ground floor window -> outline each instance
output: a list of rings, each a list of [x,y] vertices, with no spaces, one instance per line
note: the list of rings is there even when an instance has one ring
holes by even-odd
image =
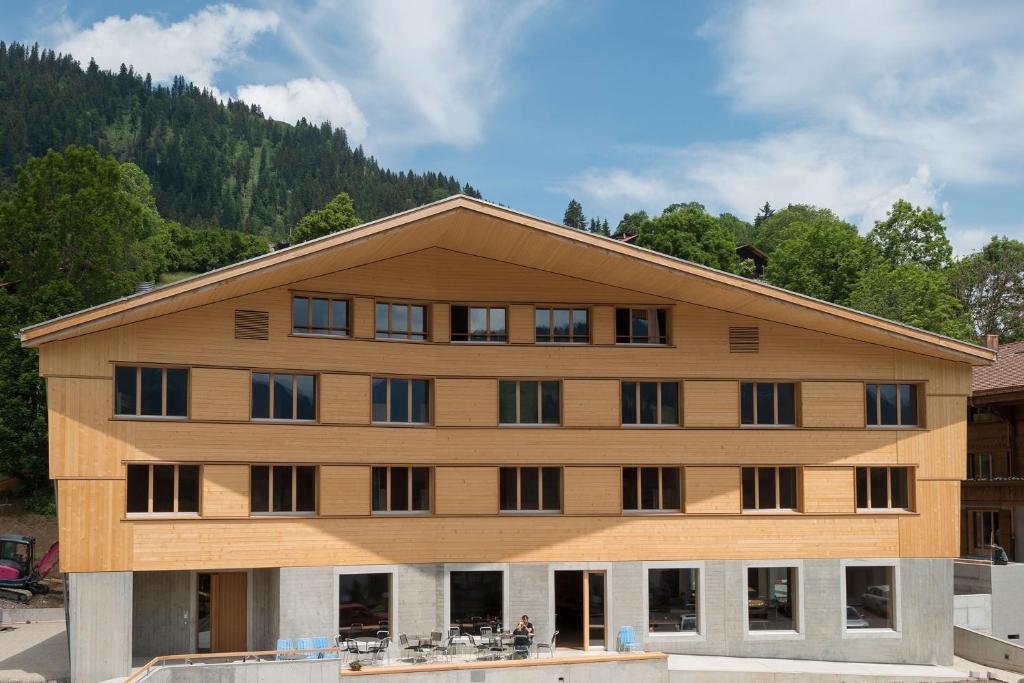
[[[672,569],[649,569],[648,574],[648,628],[651,633],[671,632],[685,632],[694,633],[698,631],[698,569],[670,568]]]
[[[502,571],[451,571],[450,576],[450,625],[459,627],[465,634],[478,634],[481,627],[488,626],[497,630],[501,626],[506,625],[503,616],[504,577]]]
[[[750,567],[747,572],[748,613],[750,631],[796,631],[797,584],[797,569],[793,567]]]
[[[390,631],[391,615],[391,587],[392,575],[387,573],[368,573],[366,574],[343,574],[339,576],[339,636],[351,638],[366,636],[375,636],[378,631]]]
[[[875,629],[895,629],[893,605],[894,576],[895,570],[893,566],[847,566],[845,570],[846,602],[845,606],[846,616],[846,628],[850,630],[874,628]]]

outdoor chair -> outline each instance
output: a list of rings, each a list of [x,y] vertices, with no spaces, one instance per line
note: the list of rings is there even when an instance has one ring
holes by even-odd
[[[318,656],[323,659],[338,659],[340,656],[340,652],[328,651],[332,646],[328,637],[313,637],[314,648],[322,650],[321,651]]]
[[[476,638],[470,634],[466,634],[469,642],[469,649],[471,654],[474,654],[476,659],[479,660],[482,655],[489,652],[489,644],[486,640],[482,639],[478,642]]]
[[[389,654],[390,638],[386,637],[374,643],[370,644],[367,649],[367,653],[371,655],[371,659],[375,663],[380,659],[384,659],[389,662]]]
[[[530,638],[526,635],[515,635],[513,645],[513,658],[529,658],[530,646]]]
[[[506,652],[506,648],[503,640],[500,634],[494,634],[489,638],[488,648],[491,658],[495,659],[495,660],[504,658]]]
[[[379,639],[391,636],[388,630],[377,630],[375,636]]]
[[[448,635],[450,636],[442,643],[435,645],[431,648],[431,653],[434,659],[442,657],[451,662],[455,646],[454,640],[457,636]]]
[[[462,635],[460,626],[449,626],[448,633],[449,637],[459,637]]]
[[[549,643],[541,642],[536,642],[537,655],[539,659],[541,649],[547,649],[553,658],[556,645],[556,641],[559,634],[559,630],[555,630],[552,634],[552,636]]]
[[[632,626],[621,626],[619,630],[618,640],[619,646],[619,651],[627,652],[638,651],[642,651],[641,643],[637,640],[635,628]]]
[[[291,639],[277,639],[275,649],[279,651],[286,651],[295,649]],[[275,655],[275,660],[281,661],[289,657],[279,653]]]
[[[404,633],[399,634],[399,639],[403,654],[406,653],[411,653],[412,662],[416,662],[420,658],[423,653],[423,648],[420,644],[415,645],[411,645],[406,634]]]
[[[345,638],[345,645],[346,661],[355,661],[360,659],[361,653],[356,640],[349,638]]]

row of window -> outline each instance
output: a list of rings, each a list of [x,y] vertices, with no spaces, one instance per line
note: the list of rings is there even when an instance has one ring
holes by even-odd
[[[188,418],[188,369],[118,366],[115,370],[115,415]],[[317,374],[251,372],[251,418],[255,420],[280,420],[317,421]],[[498,384],[499,423],[505,425],[558,425],[562,424],[560,380],[500,380]],[[371,392],[373,422],[426,425],[431,423],[431,380],[422,378],[373,377]],[[681,424],[680,385],[679,381],[641,381],[627,380],[620,383],[621,424],[625,425],[676,426]],[[740,416],[742,425],[761,426],[796,426],[797,383],[741,382],[740,387]],[[869,384],[865,385],[867,426],[918,426],[918,384]]]
[[[294,295],[292,306],[292,332],[297,335],[342,337],[350,335],[350,299],[307,295]],[[489,343],[508,343],[508,310],[506,306],[450,305],[450,339],[454,342]],[[583,307],[536,307],[534,325],[536,343],[556,344],[591,344],[590,310]],[[429,338],[428,305],[398,302],[376,302],[375,307],[375,338],[382,339],[425,341]],[[668,343],[668,313],[666,308],[642,308],[622,307],[616,309],[616,344],[649,344],[664,345]]]
[[[647,569],[647,631],[652,636],[704,635],[702,570],[697,567],[661,567]],[[746,628],[749,633],[802,632],[800,570],[796,565],[747,568],[743,589],[746,594]],[[897,630],[896,617],[897,587],[895,566],[886,564],[850,564],[843,568],[843,598],[838,616],[847,632],[893,631]],[[504,611],[507,590],[505,573],[500,570],[448,571],[449,624],[466,634],[479,635],[482,628],[496,629],[510,622]],[[348,638],[375,635],[378,630],[391,630],[395,576],[389,573],[353,573],[339,575],[339,635]],[[591,584],[601,578],[589,596],[591,636],[596,627],[602,637],[606,590],[603,571],[591,572]],[[540,633],[537,638],[548,639],[549,633]],[[605,645],[601,636],[596,644]]]
[[[200,465],[130,464],[127,468],[127,513],[199,513]],[[318,467],[314,465],[251,465],[250,470],[250,512],[254,514],[313,514],[317,511]],[[562,471],[560,467],[521,466],[499,468],[499,505],[501,512],[558,513],[562,510]],[[428,466],[373,466],[371,470],[371,508],[374,513],[428,513],[432,510],[433,468]],[[677,466],[628,466],[621,469],[622,493],[621,505],[624,512],[661,512],[682,513],[684,509],[683,480],[684,468]],[[799,468],[794,466],[753,466],[742,468],[742,506],[745,511],[800,511]],[[856,507],[862,510],[907,510],[911,508],[910,492],[911,488],[910,467],[856,467]]]

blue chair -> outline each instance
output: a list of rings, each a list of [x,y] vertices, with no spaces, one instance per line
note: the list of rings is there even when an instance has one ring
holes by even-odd
[[[299,638],[295,649],[300,650],[312,650],[318,648],[313,638]],[[309,659],[319,659],[320,653],[316,652],[301,653],[300,658]]]
[[[313,640],[315,648],[322,650],[327,650],[333,647],[328,637],[314,637]],[[326,651],[320,653],[320,658],[325,659],[336,659],[340,658],[340,653],[335,651]]]
[[[642,651],[642,647],[636,636],[635,628],[632,626],[621,626],[618,633],[619,650],[625,652]]]
[[[279,651],[295,650],[291,639],[277,639],[275,649]],[[280,661],[284,660],[287,656],[280,654],[275,655],[275,660]]]

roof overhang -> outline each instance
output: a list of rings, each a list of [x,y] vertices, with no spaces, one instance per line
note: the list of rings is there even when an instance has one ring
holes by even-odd
[[[638,247],[628,243],[558,225],[476,199],[459,195],[428,205],[180,281],[25,328],[19,333],[23,346],[32,347],[215,302],[429,248],[436,247],[607,284],[653,295],[926,355],[978,365],[991,364],[996,354],[990,349],[943,336]]]

